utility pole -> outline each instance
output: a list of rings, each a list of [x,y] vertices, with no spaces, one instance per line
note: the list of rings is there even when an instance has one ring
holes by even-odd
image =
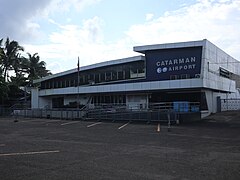
[[[78,71],[78,79],[77,92],[77,108],[79,112],[80,102],[79,97],[80,99],[79,92],[80,78],[80,77],[79,73],[80,75],[79,70],[80,72],[80,61],[78,56],[78,65],[77,63]]]

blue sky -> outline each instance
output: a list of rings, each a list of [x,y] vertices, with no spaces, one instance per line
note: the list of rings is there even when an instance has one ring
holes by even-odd
[[[138,55],[138,53],[133,52],[133,46],[141,45],[166,43],[184,41],[207,39],[214,43],[235,58],[240,60],[240,0],[173,0],[169,1],[165,0],[123,0],[119,1],[113,0],[43,0],[39,1],[27,0],[0,0],[0,25],[1,23],[0,34],[1,38],[9,37],[17,41],[25,47],[26,52],[35,53],[36,51],[47,64],[47,68],[54,73],[76,68],[78,55],[80,59],[81,66],[104,61]]]

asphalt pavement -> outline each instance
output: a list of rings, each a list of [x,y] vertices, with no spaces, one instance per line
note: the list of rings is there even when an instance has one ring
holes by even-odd
[[[240,124],[236,119],[234,122],[226,121],[218,122],[216,119],[212,118],[199,122],[175,125],[168,129],[167,124],[151,124],[123,122],[72,121],[52,119],[37,119],[23,118],[19,119],[7,118],[0,118],[0,179],[18,180],[22,179],[26,180],[31,179],[35,180],[84,179],[112,179],[137,179],[170,179],[194,179],[198,180],[215,179],[240,179]]]

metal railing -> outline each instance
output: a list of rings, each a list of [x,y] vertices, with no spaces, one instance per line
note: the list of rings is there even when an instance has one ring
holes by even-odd
[[[76,120],[96,120],[103,121],[101,120],[112,121],[144,121],[148,122],[161,121],[176,121],[184,114],[195,113],[199,112],[199,103],[195,102],[189,103],[185,102],[181,102],[173,103],[168,102],[164,103],[140,104],[135,104],[135,106],[132,104],[128,105],[124,104],[111,104],[87,105],[86,107],[79,109],[18,109],[14,110],[13,115],[19,117],[47,118],[65,119]]]
[[[221,111],[227,111],[240,110],[240,99],[221,99],[220,101],[220,105]]]
[[[53,119],[51,118],[58,119],[68,119],[72,120],[77,119],[82,119],[86,112],[87,111],[83,111],[74,109],[37,109],[17,109],[19,110],[14,110],[13,115],[19,117],[25,117],[40,118],[44,118]]]

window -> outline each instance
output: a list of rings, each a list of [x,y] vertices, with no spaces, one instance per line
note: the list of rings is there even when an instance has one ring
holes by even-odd
[[[225,69],[220,67],[219,70],[220,77],[221,76],[226,78],[230,78],[232,74],[232,73]]]
[[[66,87],[70,87],[70,81],[68,80],[66,80]]]
[[[126,79],[130,79],[130,66],[129,65],[125,65],[124,68],[124,77],[122,78]]]
[[[103,72],[101,72],[100,77],[100,82],[105,82],[105,73]]]
[[[100,81],[99,82],[100,75],[99,74],[95,74],[95,78],[94,79],[95,83],[99,83]]]
[[[106,75],[106,81],[111,81],[112,80],[111,75],[112,73],[111,72],[107,72]]]
[[[189,79],[190,77],[190,75],[188,74],[182,74],[181,77],[181,79]]]
[[[146,76],[145,67],[145,62],[143,61],[134,61],[136,62],[131,62],[103,67],[102,67],[79,72],[79,81],[78,78],[78,72],[73,73],[59,77],[49,80],[45,81],[41,83],[41,89],[54,88],[76,87],[79,85],[92,85],[94,84],[107,82],[125,80],[132,79]]]
[[[117,73],[118,75],[118,80],[123,80],[123,71],[121,71]]]
[[[112,71],[112,79],[113,81],[117,80],[117,71]]]
[[[70,80],[71,86],[72,88],[74,86],[75,82],[75,80]]]
[[[170,80],[174,80],[179,79],[179,75],[170,75]]]

